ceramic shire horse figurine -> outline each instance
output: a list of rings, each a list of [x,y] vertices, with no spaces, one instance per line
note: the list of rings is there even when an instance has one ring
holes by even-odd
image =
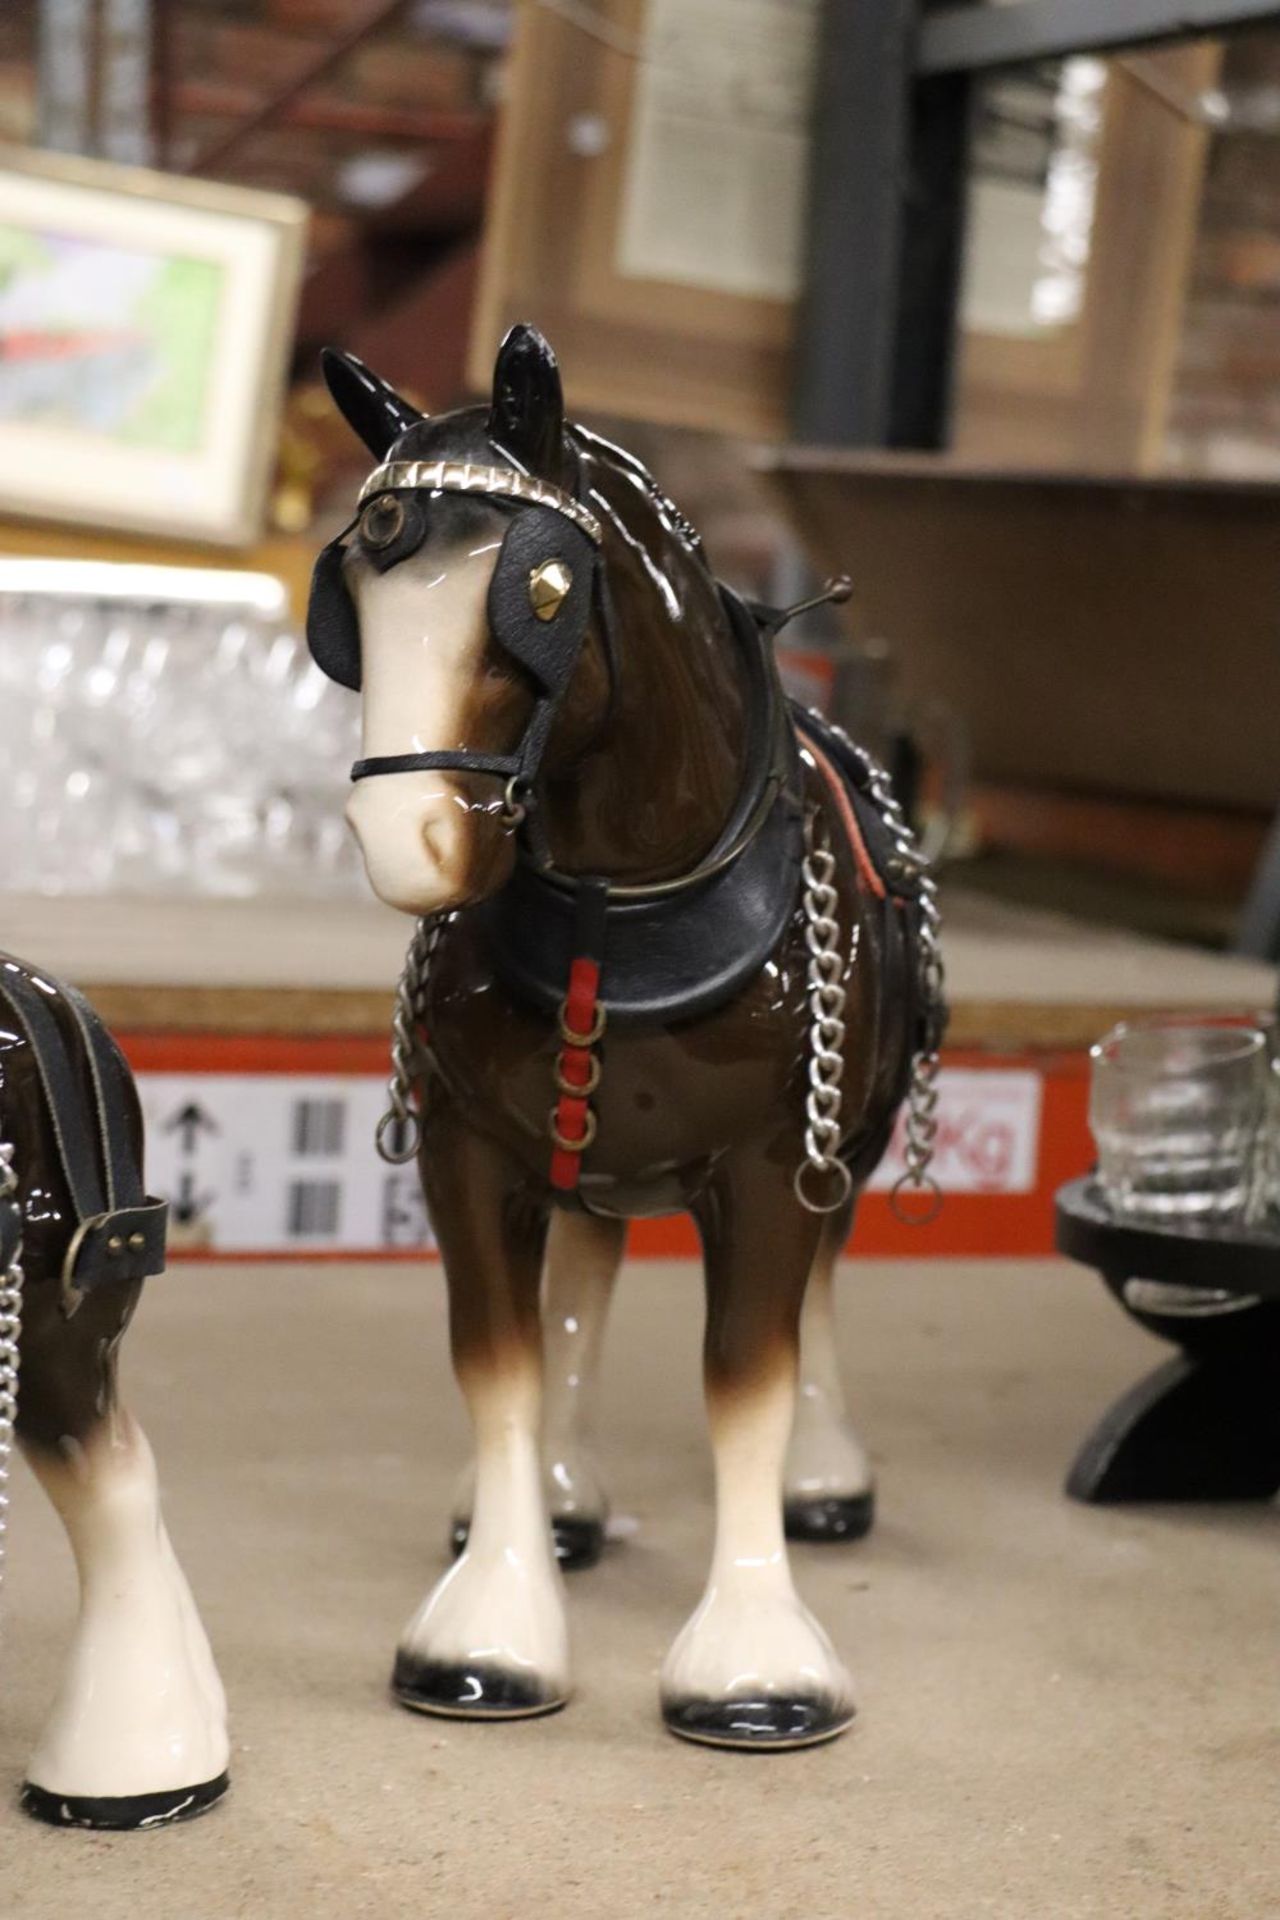
[[[671,1730],[691,1739],[751,1749],[805,1745],[838,1734],[854,1713],[850,1679],[830,1640],[794,1592],[783,1531],[781,1475],[793,1419],[798,1328],[807,1281],[843,1244],[855,1190],[881,1155],[916,1062],[915,1164],[923,1171],[941,1007],[933,895],[881,773],[846,738],[787,708],[769,644],[781,617],[746,605],[713,578],[696,534],[633,458],[565,419],[555,357],[533,328],[516,327],[499,350],[491,404],[427,420],[350,355],[325,356],[332,395],[375,459],[353,521],[317,561],[307,627],[314,658],[334,680],[363,692],[363,750],[348,811],[377,894],[419,920],[398,999],[391,1137],[420,1130],[419,1165],[448,1280],[453,1358],[476,1434],[474,1502],[465,1549],[406,1626],[392,1682],[405,1705],[438,1714],[494,1719],[556,1710],[570,1692],[568,1630],[542,1483],[540,1285],[552,1211],[568,1210],[551,1258],[579,1260],[608,1286],[627,1218],[690,1210],[701,1233],[706,1273],[705,1380],[715,1464],[717,1521],[710,1580],[661,1670],[661,1709]]]
[[[146,1196],[142,1181],[142,1121],[132,1077],[112,1040],[78,992],[0,954],[0,1551],[4,1544],[9,1459],[14,1434],[67,1529],[79,1572],[81,1603],[75,1642],[52,1710],[28,1769],[21,1802],[30,1814],[56,1825],[111,1829],[154,1827],[198,1814],[227,1789],[226,1701],[204,1631],[160,1518],[154,1462],[145,1435],[117,1397],[117,1351],[147,1278],[164,1268],[166,1207]]]

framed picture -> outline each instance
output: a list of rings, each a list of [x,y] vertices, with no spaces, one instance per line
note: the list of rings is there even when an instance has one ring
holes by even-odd
[[[962,461],[983,465],[1119,472],[1157,472],[1169,463],[1168,422],[1202,207],[1210,138],[1208,128],[1170,110],[1169,99],[1207,97],[1222,75],[1222,43],[1198,41],[1117,60],[1068,60],[1057,77],[1034,76],[1039,91],[1019,96],[1025,75],[999,75],[1010,179],[993,168],[971,190],[952,451]],[[1018,172],[1028,105],[1033,117],[1049,86],[1053,143],[1044,174]]]
[[[585,33],[566,7],[518,7],[471,343],[469,378],[479,391],[489,384],[497,341],[513,320],[528,319],[544,330],[559,354],[572,407],[758,438],[786,438],[789,424],[792,340],[802,277],[809,108],[819,13],[815,0],[612,0],[598,30]]]
[[[296,312],[307,217],[304,203],[282,196],[19,148],[0,147],[0,512],[228,545],[248,544],[258,536],[275,457],[278,421]]]

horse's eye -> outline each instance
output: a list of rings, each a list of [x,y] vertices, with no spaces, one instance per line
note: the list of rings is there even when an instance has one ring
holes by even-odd
[[[376,550],[385,549],[401,536],[405,525],[405,513],[401,502],[392,495],[380,495],[366,506],[359,519],[358,534],[363,543]]]

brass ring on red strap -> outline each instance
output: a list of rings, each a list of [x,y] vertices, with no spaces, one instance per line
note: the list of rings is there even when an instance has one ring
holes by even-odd
[[[588,1076],[585,1082],[579,1083],[572,1082],[566,1077],[563,1056],[557,1058],[555,1073],[557,1090],[566,1097],[588,1098],[596,1089],[600,1083],[602,1068],[598,1056],[588,1055]]]
[[[563,1136],[559,1129],[557,1110],[553,1108],[549,1115],[549,1133],[554,1144],[559,1150],[574,1154],[581,1154],[590,1146],[596,1137],[597,1119],[595,1112],[587,1107],[584,1118],[585,1122],[583,1135],[579,1139],[571,1140]]]
[[[576,1033],[567,1025],[567,1002],[562,1002],[559,1012],[559,1030],[561,1038],[567,1046],[582,1049],[589,1049],[597,1043],[604,1033],[606,1022],[606,1011],[603,1005],[597,1004],[594,1022],[591,1031],[586,1034]]]

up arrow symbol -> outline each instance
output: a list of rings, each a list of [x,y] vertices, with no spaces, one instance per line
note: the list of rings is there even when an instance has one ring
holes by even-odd
[[[164,1123],[164,1132],[180,1134],[180,1148],[183,1154],[188,1156],[194,1153],[201,1130],[215,1135],[219,1130],[215,1122],[195,1101],[190,1101]]]

